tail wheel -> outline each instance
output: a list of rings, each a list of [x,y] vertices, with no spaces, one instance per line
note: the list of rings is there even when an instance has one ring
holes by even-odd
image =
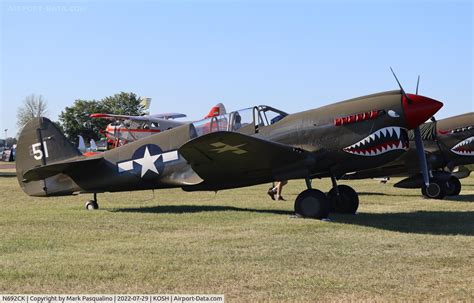
[[[422,188],[422,193],[424,197],[432,199],[443,199],[446,195],[447,187],[446,182],[444,182],[438,179],[432,179],[428,187],[424,186]]]
[[[354,189],[349,186],[345,185],[338,185],[337,190],[338,188],[339,194],[338,196],[336,189],[334,188],[331,189],[328,194],[328,198],[331,203],[331,210],[337,213],[355,214],[358,208],[359,204],[359,198],[357,193]]]
[[[462,186],[460,181],[457,177],[453,176],[447,181],[447,188],[446,195],[449,196],[456,196],[460,194]]]
[[[99,208],[99,206],[97,202],[93,200],[89,200],[91,201],[86,202],[85,207],[88,210],[95,210]]]
[[[325,218],[329,215],[330,207],[330,203],[328,199],[324,193],[318,190],[312,189],[307,189],[298,195],[295,201],[295,213],[300,216],[307,218],[321,219]]]

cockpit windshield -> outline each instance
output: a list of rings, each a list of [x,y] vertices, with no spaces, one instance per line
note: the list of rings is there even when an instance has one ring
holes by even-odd
[[[266,126],[271,125],[276,123],[288,115],[288,114],[282,111],[273,108],[268,106],[263,105],[258,107],[259,117],[260,121],[259,125],[263,125]]]
[[[248,134],[252,134],[258,132],[259,127],[262,127],[275,124],[289,114],[265,105],[258,106],[247,108],[226,114],[205,119],[192,123],[196,131],[197,136],[201,136],[210,133],[218,131],[233,131]]]

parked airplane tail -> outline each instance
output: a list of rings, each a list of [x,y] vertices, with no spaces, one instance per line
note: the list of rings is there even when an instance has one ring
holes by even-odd
[[[224,105],[222,103],[218,103],[218,104],[211,108],[211,109],[207,115],[206,114],[205,118],[209,118],[221,115],[226,114],[226,110]]]
[[[84,139],[81,135],[78,135],[78,138],[79,142],[78,147],[79,151],[83,153],[87,151],[87,150]]]
[[[31,195],[45,195],[47,186],[45,180],[36,180],[24,178],[28,172],[44,167],[49,167],[50,164],[60,162],[70,158],[80,156],[81,152],[71,143],[67,139],[53,122],[46,118],[45,117],[35,118],[29,121],[22,130],[18,140],[16,158],[16,167],[17,177],[21,187],[27,193]]]
[[[95,141],[96,140],[91,139],[90,142],[90,151],[92,152],[96,152],[98,149],[97,145]]]

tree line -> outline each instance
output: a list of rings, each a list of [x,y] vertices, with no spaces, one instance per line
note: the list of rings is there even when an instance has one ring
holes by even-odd
[[[59,115],[59,120],[55,122],[72,143],[78,144],[78,135],[82,135],[86,142],[91,139],[98,140],[103,137],[102,133],[110,121],[103,119],[98,119],[90,118],[90,114],[95,113],[108,113],[124,115],[143,115],[145,111],[140,99],[134,92],[122,92],[97,100],[92,100],[76,99],[72,105],[65,108]],[[17,115],[17,125],[20,131],[32,118],[39,117],[48,117],[47,102],[43,96],[33,94],[25,98],[22,105],[18,108]]]

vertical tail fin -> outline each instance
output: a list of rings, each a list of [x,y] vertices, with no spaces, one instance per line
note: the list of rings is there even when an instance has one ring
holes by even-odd
[[[80,135],[78,135],[79,142],[78,147],[79,151],[83,153],[87,151],[85,144],[84,138]]]
[[[92,139],[90,141],[90,151],[92,152],[96,152],[98,149],[96,142]]]
[[[16,168],[18,181],[23,190],[30,195],[44,195],[46,187],[44,181],[36,181],[27,183],[23,182],[23,174],[30,169],[81,155],[80,151],[71,143],[67,139],[62,133],[56,125],[46,118],[41,117],[30,120],[23,129],[18,139],[16,155]]]
[[[222,103],[218,103],[218,104],[211,108],[211,109],[207,115],[206,114],[205,118],[209,118],[214,117],[221,115],[226,114],[226,110],[224,105]]]

